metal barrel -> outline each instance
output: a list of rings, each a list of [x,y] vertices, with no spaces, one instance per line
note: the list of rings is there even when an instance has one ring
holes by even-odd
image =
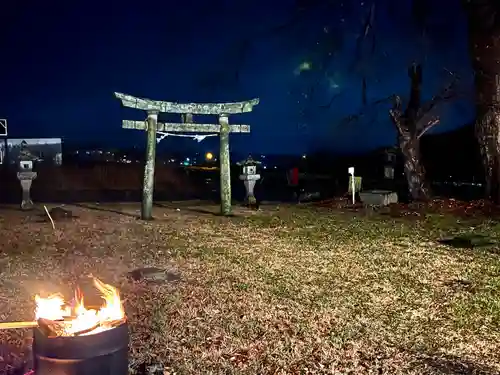
[[[114,328],[94,334],[68,337],[48,337],[38,328],[34,328],[33,353],[35,375],[128,375],[128,354],[129,336],[127,322]]]

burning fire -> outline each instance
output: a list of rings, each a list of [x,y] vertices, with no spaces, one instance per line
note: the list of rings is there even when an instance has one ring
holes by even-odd
[[[72,306],[65,303],[64,298],[59,294],[54,294],[44,299],[38,295],[35,296],[36,307],[35,314],[37,320],[43,319],[59,323],[60,335],[64,336],[85,335],[98,333],[112,328],[125,319],[125,315],[121,300],[117,289],[94,278],[93,282],[95,287],[99,290],[105,303],[99,310],[91,309],[87,309],[84,304],[83,295],[77,291]]]

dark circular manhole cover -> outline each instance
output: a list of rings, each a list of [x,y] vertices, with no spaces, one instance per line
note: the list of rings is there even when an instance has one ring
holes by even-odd
[[[144,267],[131,271],[128,275],[133,279],[137,281],[143,281],[159,283],[168,282],[174,282],[180,280],[180,276],[178,273],[159,268],[153,267]]]
[[[492,239],[486,236],[479,234],[462,234],[460,235],[454,236],[438,239],[439,243],[450,246],[456,248],[470,249],[489,246],[496,244],[496,242]]]

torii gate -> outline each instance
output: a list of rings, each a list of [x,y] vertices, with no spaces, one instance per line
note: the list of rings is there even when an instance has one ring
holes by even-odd
[[[122,120],[122,128],[129,129],[147,130],[146,164],[144,172],[143,195],[141,210],[141,219],[146,220],[152,220],[152,213],[154,182],[154,175],[156,152],[156,143],[169,133],[220,133],[220,173],[221,215],[231,215],[231,186],[229,144],[229,133],[250,133],[250,125],[229,125],[229,114],[235,114],[251,112],[254,106],[260,103],[258,98],[252,100],[232,103],[181,103],[152,100],[115,92],[116,98],[120,99],[124,107],[134,108],[146,111],[148,115],[145,121]],[[205,114],[218,115],[220,124],[193,124],[193,118],[194,114]],[[158,123],[158,116],[159,112],[168,113],[179,113],[182,117],[182,123]],[[156,136],[157,132],[164,135],[158,141]]]

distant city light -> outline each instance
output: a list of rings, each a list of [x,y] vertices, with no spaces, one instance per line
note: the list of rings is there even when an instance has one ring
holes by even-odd
[[[303,159],[306,159],[307,157],[306,153],[305,155],[304,153],[302,156]]]

